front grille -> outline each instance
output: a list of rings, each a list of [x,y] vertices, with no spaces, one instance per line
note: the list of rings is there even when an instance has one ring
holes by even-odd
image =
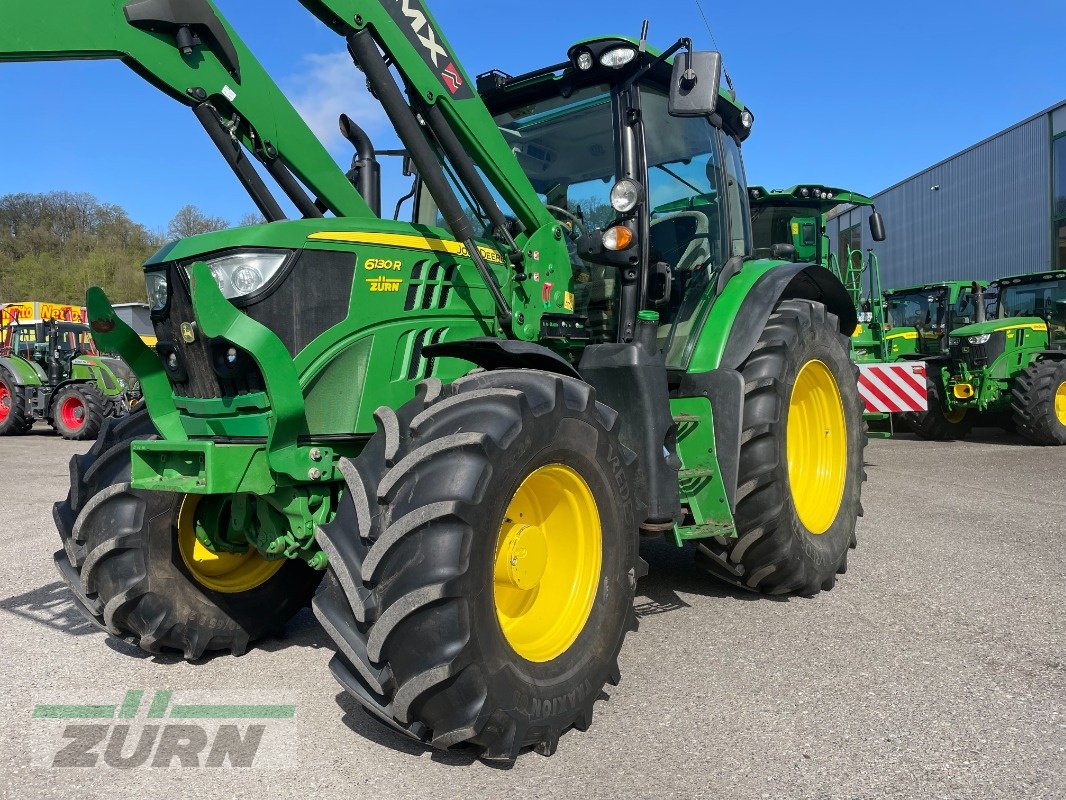
[[[226,378],[219,374],[212,364],[221,364],[231,345],[221,339],[208,340],[199,334],[190,345],[182,340],[181,324],[194,322],[192,302],[179,267],[172,265],[169,270],[168,281],[171,288],[170,304],[161,316],[154,318],[155,331],[161,348],[174,347],[184,363],[185,380],[176,380],[173,373],[167,370],[176,396],[202,399],[234,397],[245,394],[263,391],[265,384],[257,366],[248,354],[240,352],[234,368],[226,369]]]
[[[974,345],[964,341],[959,344],[951,345],[950,350],[950,354],[952,361],[958,363],[977,368],[984,366],[988,363],[988,355],[986,345],[980,344]]]

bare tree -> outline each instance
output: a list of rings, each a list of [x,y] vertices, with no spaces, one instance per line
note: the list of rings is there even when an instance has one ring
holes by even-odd
[[[167,234],[170,239],[180,239],[213,231],[222,230],[230,227],[229,221],[220,217],[210,217],[197,207],[190,204],[180,209],[168,225]]]

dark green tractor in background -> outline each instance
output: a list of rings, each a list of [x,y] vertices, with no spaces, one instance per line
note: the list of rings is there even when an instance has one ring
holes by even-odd
[[[809,595],[832,588],[855,544],[866,440],[848,339],[857,324],[854,303],[840,279],[821,266],[759,256],[753,245],[740,146],[753,128],[753,113],[719,83],[720,55],[694,52],[684,38],[661,53],[640,40],[610,37],[578,42],[556,63],[517,77],[496,70],[471,81],[420,1],[304,0],[304,5],[343,40],[399,135],[416,173],[412,221],[382,219],[376,151],[354,120],[340,120],[357,153],[353,170],[342,172],[217,10],[205,0],[66,0],[0,12],[0,60],[120,57],[195,114],[269,223],[172,242],[144,265],[157,344],[147,347],[97,289],[87,299],[94,337],[130,362],[144,388],[145,410],[107,429],[93,450],[73,462],[71,495],[54,509],[63,545],[55,563],[90,620],[151,652],[174,648],[194,660],[213,650],[241,652],[310,602],[336,650],[330,669],[353,698],[395,730],[436,747],[470,744],[486,759],[508,762],[527,748],[549,755],[568,728],[587,729],[603,685],[620,681],[618,655],[627,632],[636,628],[633,593],[647,566],[637,553],[641,537],[666,537],[722,580],[758,593]],[[289,220],[262,175],[268,175],[303,218]]]
[[[95,439],[106,419],[125,416],[140,398],[139,382],[127,365],[119,359],[98,353],[86,324],[50,320],[44,321],[12,322],[5,330],[4,345],[0,350],[0,436],[27,434],[37,420],[45,420],[64,438],[74,440]]]
[[[909,421],[913,428],[922,438],[939,439],[962,438],[976,425],[998,425],[1016,431],[1031,442],[1040,445],[1066,445],[1066,271],[1051,271],[998,279],[989,285],[996,302],[990,303],[978,285],[974,285],[971,297],[960,302],[961,312],[952,317],[950,331],[946,339],[950,353],[930,361],[931,370],[935,365],[939,402],[934,406],[930,395],[930,411]]]

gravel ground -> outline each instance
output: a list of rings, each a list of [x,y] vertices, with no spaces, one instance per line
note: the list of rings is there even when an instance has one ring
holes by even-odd
[[[328,641],[308,611],[293,620],[283,641],[269,641],[243,658],[218,657],[196,665],[145,655],[92,629],[75,611],[51,564],[57,541],[50,504],[66,492],[68,457],[87,448],[38,430],[30,437],[0,440],[4,490],[0,494],[0,535],[7,555],[0,569],[0,722],[0,794],[12,797],[331,797],[534,797],[921,798],[1061,798],[1066,795],[1066,451],[1028,447],[1008,435],[984,430],[964,443],[932,444],[908,438],[871,442],[859,548],[835,590],[812,599],[767,600],[723,588],[692,567],[690,555],[655,542],[644,547],[652,572],[638,587],[639,633],[630,637],[622,652],[623,681],[598,708],[591,730],[565,735],[554,758],[526,755],[510,770],[493,769],[461,753],[437,753],[383,730],[342,695],[327,669]],[[107,768],[58,769],[49,765],[62,740],[55,721],[33,719],[35,705],[57,695],[69,704],[97,698],[120,703],[126,690],[175,690],[175,698],[217,689],[251,703],[264,686],[274,686],[296,706],[295,723],[277,723],[266,741],[274,748],[251,769]]]

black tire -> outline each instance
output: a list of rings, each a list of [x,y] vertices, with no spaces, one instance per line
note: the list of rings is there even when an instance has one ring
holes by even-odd
[[[183,495],[171,493],[131,490],[130,486],[130,443],[157,436],[147,412],[142,410],[119,421],[109,420],[89,453],[72,458],[70,465],[71,485],[67,500],[54,504],[53,515],[64,548],[54,555],[56,566],[74,595],[79,610],[100,628],[151,653],[178,650],[190,661],[209,651],[229,651],[239,656],[258,638],[277,632],[301,608],[307,606],[322,576],[300,561],[288,561],[267,582],[240,594],[217,593],[199,584],[190,574],[176,546],[176,518]]]
[[[57,392],[52,400],[50,421],[53,427],[64,439],[79,441],[96,439],[104,422],[108,417],[107,411],[109,402],[102,392],[93,384],[75,384],[66,387]],[[80,404],[80,424],[67,418],[63,411],[66,403]]]
[[[1034,444],[1045,446],[1055,446],[1066,445],[1066,412],[1063,408],[1062,393],[1066,393],[1066,360],[1041,360],[1030,364],[1017,378],[1013,390],[1012,412],[1018,433]]]
[[[637,629],[632,599],[641,570],[631,454],[619,445],[615,412],[596,402],[592,387],[573,379],[531,370],[474,373],[444,388],[435,378],[420,385],[416,398],[396,411],[378,410],[379,431],[356,460],[343,462],[348,488],[335,521],[319,529],[318,540],[331,559],[329,572],[314,600],[314,611],[338,647],[330,668],[347,691],[376,717],[407,735],[441,749],[466,743],[484,760],[510,763],[527,747],[549,756],[568,728],[587,729],[603,685],[620,681],[618,654],[627,631]],[[553,659],[536,664],[523,658],[508,644],[495,612],[493,576],[494,550],[505,510],[525,475],[545,464],[563,464],[581,474],[596,501],[602,528],[602,567],[590,613],[573,643]]]
[[[0,422],[0,436],[7,435],[23,435],[29,432],[33,426],[34,421],[27,408],[26,397],[5,369],[0,368],[0,393],[6,414],[0,413],[4,417]]]
[[[947,441],[964,439],[972,430],[977,420],[977,414],[970,410],[959,418],[954,414],[948,415],[944,409],[944,389],[939,380],[932,375],[927,375],[928,403],[928,412],[907,412],[900,415],[903,421],[918,438],[928,441]]]
[[[697,540],[696,562],[720,579],[746,589],[772,595],[793,593],[808,596],[835,586],[836,576],[846,570],[848,549],[855,546],[857,517],[861,515],[861,490],[865,477],[863,455],[867,440],[861,400],[857,390],[858,370],[850,359],[848,338],[840,333],[837,318],[820,303],[804,300],[781,300],[768,321],[756,347],[741,368],[745,383],[744,419],[735,518],[738,537]],[[817,536],[801,521],[793,496],[786,448],[790,402],[795,382],[805,364],[820,360],[834,377],[844,418],[846,455],[841,502],[828,528]]]

